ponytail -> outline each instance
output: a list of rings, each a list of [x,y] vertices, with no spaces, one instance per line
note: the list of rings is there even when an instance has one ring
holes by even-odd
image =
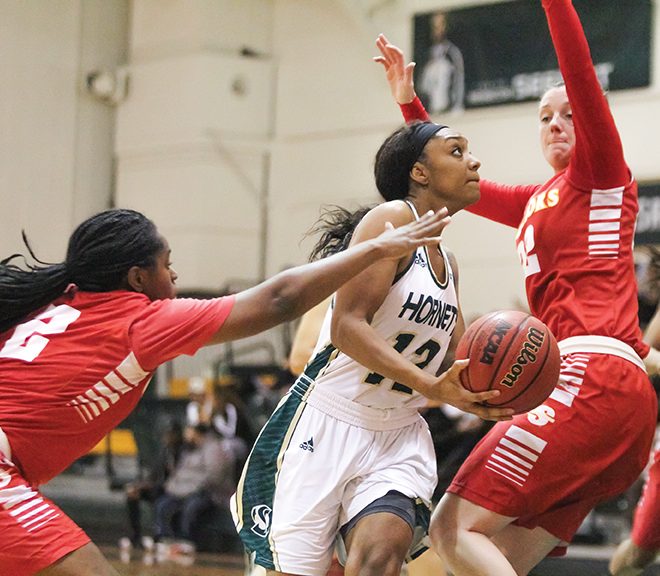
[[[348,247],[355,229],[364,216],[371,210],[373,206],[363,206],[352,212],[339,206],[325,207],[321,216],[314,226],[310,229],[306,235],[321,234],[320,238],[310,254],[309,261],[321,259],[344,250]]]
[[[22,320],[28,313],[44,306],[62,294],[69,283],[68,273],[64,264],[59,264],[40,266],[28,264],[26,260],[24,269],[11,261],[21,258],[26,259],[20,254],[14,254],[0,262],[0,333],[12,327]],[[26,245],[31,254],[31,250],[25,238]]]

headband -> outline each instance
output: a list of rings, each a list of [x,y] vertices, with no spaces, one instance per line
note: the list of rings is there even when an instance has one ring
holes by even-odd
[[[445,125],[441,125],[430,122],[424,122],[413,125],[411,134],[414,153],[414,159],[413,164],[417,161],[428,141],[433,137],[441,130],[448,127]]]

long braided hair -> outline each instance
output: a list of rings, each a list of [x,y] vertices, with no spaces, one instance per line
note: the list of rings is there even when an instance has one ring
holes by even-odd
[[[48,304],[60,296],[71,282],[83,291],[94,292],[112,291],[123,287],[128,270],[133,266],[148,267],[155,265],[157,253],[165,246],[153,222],[137,211],[125,209],[112,209],[94,215],[79,225],[70,237],[65,261],[57,264],[46,264],[37,259],[24,234],[23,239],[29,253],[36,264],[29,263],[23,254],[14,254],[0,262],[0,333],[16,325],[31,313]],[[23,267],[15,262],[23,259]]]

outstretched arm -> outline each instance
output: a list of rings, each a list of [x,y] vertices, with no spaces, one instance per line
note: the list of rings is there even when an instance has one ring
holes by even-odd
[[[607,101],[595,72],[588,44],[579,18],[570,0],[542,0],[560,69],[565,82],[575,127],[576,143],[569,169],[569,177],[578,187],[608,189],[629,184],[630,176],[624,160],[622,144]]]
[[[413,74],[415,66],[414,62],[405,63],[405,57],[403,51],[395,45],[389,42],[385,35],[380,34],[375,43],[382,55],[374,57],[374,61],[383,65],[388,83],[393,97],[399,105],[404,118],[407,123],[418,120],[429,121],[430,117],[415,92]],[[505,186],[482,178],[480,185],[481,199],[476,203],[468,207],[468,211],[509,226],[517,227],[521,220],[526,203],[538,187],[534,186]]]
[[[380,34],[376,40],[376,44],[382,56],[374,57],[374,61],[382,64],[385,70],[387,79],[392,95],[400,107],[404,118],[407,123],[417,120],[426,121],[430,119],[428,114],[415,92],[413,76],[415,66],[414,62],[405,63],[403,51],[388,40],[384,35]]]
[[[236,294],[233,308],[223,325],[207,344],[215,344],[253,335],[299,316],[332,294],[347,281],[381,259],[395,260],[423,245],[437,244],[441,232],[449,221],[446,209],[434,213],[428,213],[417,221],[395,229],[391,227],[377,237],[342,252],[321,260],[284,271],[254,287]]]

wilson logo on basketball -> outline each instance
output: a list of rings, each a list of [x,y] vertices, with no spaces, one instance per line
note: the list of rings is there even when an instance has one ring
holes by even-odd
[[[496,325],[494,330],[489,336],[487,342],[482,351],[482,354],[479,360],[482,363],[492,365],[495,356],[503,339],[506,336],[507,332],[512,326],[511,324],[505,321],[499,321]]]
[[[511,389],[516,383],[519,377],[523,372],[526,365],[535,363],[537,359],[537,353],[541,348],[545,339],[544,332],[533,327],[529,327],[526,340],[521,347],[520,352],[515,361],[515,362],[501,380],[500,384]]]
[[[470,325],[461,338],[456,349],[455,359],[473,358],[460,373],[460,380],[464,387],[473,393],[497,389],[501,394],[485,403],[490,406],[510,407],[518,414],[530,411],[546,400],[558,383],[561,360],[558,346],[555,337],[547,326],[537,318],[521,311],[501,310],[479,317]]]

